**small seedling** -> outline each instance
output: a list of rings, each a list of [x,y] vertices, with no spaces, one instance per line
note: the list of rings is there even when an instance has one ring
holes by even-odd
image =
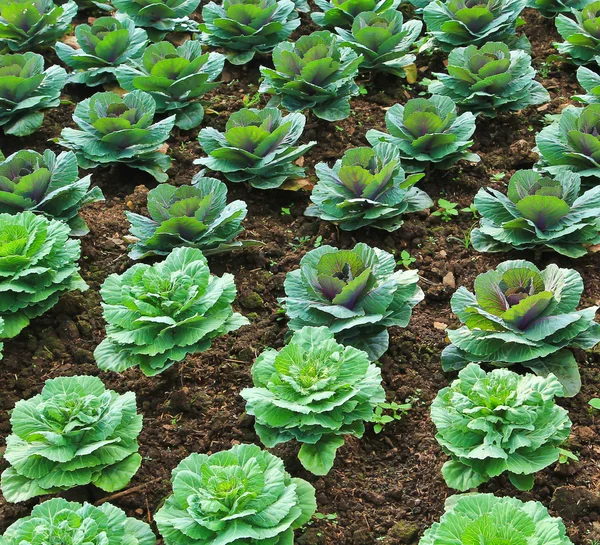
[[[474,203],[471,203],[468,207],[460,209],[460,212],[465,213],[470,213],[472,214],[474,219],[478,219],[478,212],[476,208]]]
[[[593,408],[597,410],[600,410],[600,398],[594,398],[589,401],[589,405]]]
[[[497,182],[501,181],[502,180],[506,177],[506,173],[505,172],[501,172],[499,173],[495,173],[490,177],[490,181]]]
[[[559,448],[559,458],[558,462],[561,464],[569,464],[570,461],[579,461],[579,458],[573,453],[565,449],[561,448]]]
[[[293,202],[289,207],[282,207],[281,210],[281,215],[284,216],[291,216],[291,207],[293,206]]]
[[[391,422],[400,420],[412,407],[412,403],[399,404],[395,402],[391,402],[389,403],[386,402],[376,405],[371,421],[374,425],[373,429],[376,434],[380,433],[385,425]],[[384,411],[390,411],[392,414],[384,414]]]
[[[416,258],[412,257],[408,251],[403,249],[400,255],[400,258],[397,263],[407,269],[409,269],[412,264],[416,262]]]
[[[323,237],[320,235],[318,235],[315,240],[314,245],[314,249],[318,248],[322,245]]]
[[[448,222],[452,220],[452,217],[458,216],[459,212],[457,209],[458,203],[451,202],[445,199],[438,199],[438,210],[432,213],[433,216],[440,217],[443,221]]]

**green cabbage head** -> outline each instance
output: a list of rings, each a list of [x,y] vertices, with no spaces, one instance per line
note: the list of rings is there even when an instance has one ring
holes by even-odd
[[[294,540],[294,530],[307,523],[316,510],[315,490],[309,483],[301,479],[291,477],[285,470],[282,460],[255,445],[239,444],[229,450],[210,455],[193,453],[182,461],[172,472],[173,493],[154,516],[159,531],[166,545],[235,545],[245,543],[256,545],[291,545]]]
[[[107,389],[98,377],[74,376],[47,380],[41,393],[29,399],[17,402],[11,414],[12,433],[7,437],[4,457],[10,465],[2,474],[1,487],[5,499],[10,502],[21,502],[40,495],[52,494],[78,486],[93,484],[104,491],[111,492],[124,488],[138,470],[142,459],[138,452],[138,436],[142,428],[142,416],[137,414],[135,394],[130,391],[122,395]]]
[[[567,17],[566,15],[560,14],[556,17],[555,22],[557,31],[565,41],[561,43],[554,43],[560,53],[570,58],[573,63],[578,64],[587,64],[593,61],[595,56],[600,55],[600,1],[590,2],[579,10],[574,10],[570,13],[574,18]]]
[[[566,529],[561,519],[551,517],[547,510],[541,503],[536,501],[524,502],[512,497],[497,497],[492,494],[462,494],[451,496],[446,502],[446,511],[439,523],[435,523],[424,534],[418,545],[472,545],[485,543],[491,545],[531,545],[535,544],[552,545],[573,545],[566,535]]]
[[[168,32],[198,32],[198,24],[188,17],[200,6],[201,0],[111,0],[118,13],[126,15],[134,21],[136,27],[145,28],[153,41],[161,40]]]
[[[367,352],[372,362],[376,360],[388,349],[389,337],[387,328],[392,326],[407,327],[413,307],[423,299],[423,293],[418,284],[418,271],[394,271],[396,263],[393,255],[377,248],[372,248],[361,242],[350,250],[341,250],[327,245],[308,252],[300,261],[300,268],[287,274],[284,285],[286,297],[280,299],[290,320],[288,326],[292,332],[307,326],[327,326],[335,335],[337,341]]]
[[[389,10],[396,11],[402,0],[315,0],[315,4],[322,12],[315,11],[311,14],[312,20],[320,26],[332,29],[338,27],[346,29],[352,28],[354,22],[359,15],[365,12],[372,12],[379,14]]]
[[[554,375],[540,377],[530,374],[523,376],[506,369],[496,369],[487,373],[477,364],[471,363],[458,374],[458,379],[438,393],[431,406],[431,418],[437,429],[436,439],[450,459],[442,468],[442,473],[448,486],[463,492],[476,487],[506,472],[512,484],[520,490],[530,490],[534,484],[535,473],[557,462],[562,452],[561,446],[570,435],[571,423],[567,411],[555,404],[554,397],[563,395],[563,388]]]
[[[429,93],[447,96],[463,109],[490,117],[495,117],[497,113],[520,110],[532,105],[542,104],[550,100],[549,94],[541,84],[533,79],[537,73],[531,65],[531,56],[521,50],[510,51],[508,46],[499,42],[489,42],[479,48],[473,45],[465,48],[456,48],[451,51],[448,58],[447,74],[441,73],[433,73],[438,79],[429,85]]]
[[[56,42],[55,49],[58,57],[67,65],[75,71],[69,75],[69,82],[84,84],[92,87],[112,82],[116,79],[116,71],[119,66],[131,61],[140,55],[148,40],[146,31],[136,27],[133,21],[124,15],[117,18],[111,17],[101,17],[95,20],[92,25],[80,24],[75,28],[75,34],[79,48],[74,48],[62,42]]]
[[[572,269],[564,269],[552,264],[542,271],[528,261],[515,260],[502,262],[496,269],[480,275],[475,279],[475,294],[460,286],[451,299],[452,310],[465,325],[458,329],[446,331],[452,344],[442,352],[442,365],[445,371],[461,369],[471,362],[488,362],[495,366],[510,366],[518,363],[542,376],[553,373],[561,383],[567,396],[573,396],[579,391],[581,384],[577,362],[568,347],[591,349],[600,341],[600,326],[594,320],[598,306],[577,310],[584,287],[580,274]]]
[[[528,0],[527,7],[537,9],[543,17],[553,18],[560,13],[570,13],[574,10],[582,10],[591,0]]]
[[[246,413],[255,416],[255,429],[262,442],[269,448],[294,439],[302,444],[298,456],[304,468],[316,475],[326,475],[333,466],[337,449],[344,444],[344,435],[362,437],[365,430],[364,422],[372,419],[374,406],[385,401],[380,368],[369,361],[369,356],[365,352],[338,344],[328,327],[304,327],[294,333],[288,345],[279,351],[268,349],[259,356],[252,368],[253,387],[242,390],[241,395],[246,401]]]
[[[511,249],[526,250],[537,248],[547,248],[572,258],[582,257],[588,253],[587,246],[600,243],[600,185],[582,193],[579,175],[567,172],[558,173],[554,179],[532,170],[522,170],[515,173],[509,183],[507,195],[490,188],[481,188],[475,197],[474,204],[481,216],[480,225],[471,232],[471,241],[474,248],[482,252],[503,252]]]
[[[109,503],[104,503],[97,507],[88,503],[80,504],[60,498],[54,498],[36,506],[30,516],[24,517],[12,524],[0,538],[0,545],[37,545],[43,543],[54,543],[64,545],[75,545],[81,543],[98,545],[102,544],[155,545],[156,539],[148,524],[129,517],[120,509]]]
[[[368,226],[392,232],[400,228],[403,223],[403,214],[423,210],[434,204],[426,193],[414,186],[424,175],[420,173],[406,176],[401,164],[399,151],[392,144],[380,143],[371,148],[367,147],[354,148],[345,152],[343,157],[331,168],[325,163],[319,163],[316,167],[318,182],[312,191],[311,198],[312,204],[306,210],[305,214],[337,223],[342,230],[354,230]]]
[[[44,71],[44,58],[37,54],[29,52],[23,54],[8,54],[0,55],[0,124],[3,128],[5,134],[17,136],[27,136],[34,133],[42,126],[44,119],[43,110],[60,106],[60,94],[67,81],[67,73],[62,67],[52,66]]]
[[[144,374],[151,376],[157,375],[185,358],[187,354],[202,352],[209,348],[213,339],[238,329],[249,322],[246,318],[232,310],[231,304],[237,294],[232,274],[225,274],[221,277],[212,276],[205,258],[200,250],[193,248],[175,248],[164,261],[154,265],[136,264],[121,275],[113,274],[107,278],[101,289],[106,327],[106,337],[94,352],[97,364],[101,369],[119,372],[138,365]]]
[[[44,215],[48,218],[62,221],[68,224],[71,230],[71,236],[83,236],[90,231],[79,213],[80,209],[86,204],[104,199],[102,192],[97,186],[90,190],[91,180],[90,174],[80,179],[77,160],[73,152],[64,152],[58,155],[48,149],[42,154],[32,150],[23,150],[15,153],[0,163],[0,213],[14,214],[18,212],[29,211]]]
[[[450,97],[433,95],[430,99],[419,98],[410,100],[404,105],[396,104],[386,112],[385,121],[389,134],[371,128],[365,136],[372,147],[381,142],[387,142],[398,148],[405,169],[409,172],[418,172],[429,166],[446,170],[460,160],[475,162],[480,160],[479,156],[468,151],[473,143],[472,136],[475,131],[475,117],[470,111],[457,116],[456,105]]]
[[[140,91],[134,91],[122,97],[112,92],[97,93],[81,102],[76,106],[73,119],[80,129],[63,128],[59,144],[75,152],[79,164],[82,168],[89,169],[116,163],[122,163],[150,174],[159,182],[166,182],[168,177],[165,171],[171,166],[171,160],[169,156],[158,151],[169,137],[175,122],[175,115],[153,124],[157,104],[150,94]]]
[[[48,220],[43,216],[27,211],[14,214],[0,213],[0,315],[4,320],[3,338],[13,338],[29,324],[30,320],[42,315],[56,304],[62,295],[74,290],[85,291],[88,287],[79,274],[78,260],[80,256],[80,241],[69,239],[70,229],[67,224],[57,220]]]

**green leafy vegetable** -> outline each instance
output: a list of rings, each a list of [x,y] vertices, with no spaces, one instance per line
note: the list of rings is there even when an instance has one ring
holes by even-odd
[[[254,445],[239,444],[229,450],[210,455],[194,453],[183,460],[175,469],[172,477],[173,493],[155,515],[155,520],[166,545],[198,545],[250,543],[258,545],[292,544],[294,537],[293,531],[308,522],[316,510],[315,492],[312,486],[304,480],[291,477],[285,470],[282,460]]]
[[[1,488],[5,499],[10,502],[21,502],[40,495],[50,494],[91,483],[105,491],[112,492],[124,488],[139,468],[141,460],[138,450],[137,438],[142,428],[142,416],[137,414],[135,394],[130,391],[122,395],[107,389],[99,378],[87,376],[74,376],[47,380],[42,392],[30,399],[17,402],[11,416],[12,434],[7,437],[4,457],[11,466],[2,473]]]
[[[427,194],[414,186],[422,178],[424,174],[413,174],[407,177],[401,165],[399,150],[390,144],[380,143],[371,148],[365,147],[351,149],[331,168],[325,163],[319,163],[316,167],[318,181],[311,194],[312,205],[307,208],[305,214],[338,223],[342,230],[354,230],[367,226],[394,232],[404,223],[401,215],[429,208],[433,203]]]
[[[316,6],[323,12],[312,12],[311,16],[315,23],[323,27],[332,28],[339,27],[347,29],[351,28],[357,16],[365,12],[372,12],[379,14],[389,10],[396,11],[402,0],[315,0]]]
[[[288,345],[278,352],[269,348],[259,356],[252,368],[253,388],[242,389],[241,396],[247,401],[246,412],[256,417],[255,428],[262,442],[269,448],[294,439],[303,444],[298,456],[305,469],[317,475],[326,475],[333,466],[337,450],[344,442],[344,435],[362,437],[365,430],[364,421],[370,421],[375,406],[385,400],[380,369],[370,361],[366,352],[338,344],[328,327],[304,327],[294,333]]]
[[[572,97],[575,100],[589,104],[600,104],[600,75],[588,68],[583,66],[580,66],[577,71],[577,80],[587,93],[584,95],[576,95]],[[600,56],[594,58],[596,65],[596,69],[598,69],[600,58]]]
[[[125,14],[133,20],[136,27],[141,27],[146,29],[153,40],[160,40],[169,32],[175,31],[186,32],[198,32],[198,24],[188,17],[200,6],[201,0],[112,0],[113,7],[117,9],[117,13]]]
[[[561,13],[570,13],[574,10],[582,10],[591,0],[528,0],[527,7],[536,9],[545,17],[552,18]]]
[[[569,57],[574,64],[586,64],[592,61],[594,57],[600,54],[600,0],[586,4],[582,9],[574,10],[570,12],[574,19],[562,14],[558,15],[555,20],[556,28],[558,32],[565,41],[561,43],[554,43],[560,53]]]

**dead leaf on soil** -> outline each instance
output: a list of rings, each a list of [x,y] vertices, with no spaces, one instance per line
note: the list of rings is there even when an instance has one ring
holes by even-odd
[[[315,185],[307,179],[302,178],[298,179],[287,180],[279,189],[291,191],[297,191],[302,190],[311,191]]]
[[[417,68],[415,64],[411,64],[404,67],[404,70],[406,74],[407,81],[409,84],[413,84],[417,82]]]

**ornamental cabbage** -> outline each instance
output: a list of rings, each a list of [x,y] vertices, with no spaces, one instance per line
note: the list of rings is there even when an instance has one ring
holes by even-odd
[[[407,327],[413,307],[423,299],[424,294],[417,284],[419,275],[416,270],[394,272],[396,263],[393,255],[377,248],[372,248],[360,242],[351,250],[342,250],[326,245],[309,252],[302,258],[299,269],[289,272],[284,283],[286,297],[280,300],[290,320],[288,327],[293,331],[309,326],[327,326],[335,335],[337,341],[347,346],[352,346],[367,353],[373,362],[387,351],[389,341],[388,326]]]
[[[368,226],[392,232],[400,228],[403,223],[402,214],[424,210],[434,204],[426,193],[414,186],[422,178],[424,174],[413,174],[407,177],[402,167],[398,150],[392,144],[380,143],[371,148],[363,147],[347,150],[341,160],[338,160],[331,169],[326,163],[319,163],[315,168],[319,183],[314,187],[310,198],[313,204],[306,209],[306,215],[337,223],[341,229],[349,231]]]
[[[295,43],[283,42],[273,50],[273,62],[275,69],[260,67],[263,79],[258,92],[273,94],[268,106],[280,106],[292,112],[310,109],[316,117],[329,121],[337,121],[347,118],[350,114],[350,98],[359,94],[359,87],[354,81],[358,74],[358,68],[363,59],[350,48],[340,46],[337,37],[328,31],[319,31],[300,38]]]
[[[479,156],[468,151],[473,143],[472,136],[475,131],[475,116],[470,111],[457,116],[455,103],[451,98],[443,96],[433,96],[428,99],[420,98],[408,100],[405,105],[396,104],[387,111],[385,116],[386,126],[390,134],[371,129],[367,132],[366,137],[369,143],[374,146],[381,142],[387,142],[398,148],[405,169],[409,172],[418,172],[429,166],[435,168],[448,169],[461,159],[476,163],[480,160]]]
[[[72,20],[77,13],[78,9],[77,3],[72,0],[58,7],[52,0],[0,0],[0,47],[7,47],[12,51],[26,51],[45,46],[54,45],[56,41],[66,33]]]
[[[323,12],[312,12],[311,16],[315,23],[322,27],[333,28],[338,27],[349,29],[352,27],[356,17],[363,12],[373,12],[380,14],[388,10],[392,10],[396,11],[402,0],[315,0],[316,6]]]
[[[148,40],[146,31],[136,27],[133,21],[126,17],[100,17],[93,22],[92,26],[81,24],[75,28],[75,34],[79,48],[74,48],[62,42],[57,42],[55,48],[57,55],[66,65],[75,70],[68,78],[71,83],[85,84],[91,87],[113,82],[116,78],[116,71],[118,67],[140,55]]]
[[[471,232],[471,243],[478,252],[503,252],[511,249],[526,250],[537,248],[548,248],[568,257],[577,258],[587,254],[587,246],[600,243],[600,185],[582,194],[580,178],[576,173],[561,172],[553,179],[532,170],[522,170],[515,173],[509,183],[507,195],[490,188],[480,189],[474,200],[475,207],[481,215],[480,226]]]
[[[238,200],[227,205],[227,186],[217,179],[204,177],[198,175],[193,178],[191,186],[175,187],[165,183],[148,192],[147,203],[150,218],[130,212],[125,212],[131,224],[130,231],[135,242],[129,249],[129,257],[134,260],[156,255],[168,255],[175,247],[191,247],[200,249],[206,256],[248,246],[255,245],[255,241],[233,241],[244,229],[241,224],[247,213],[247,206],[245,202]]]
[[[513,497],[497,497],[492,494],[465,494],[451,496],[446,502],[446,511],[439,523],[434,523],[424,534],[418,545],[471,545],[485,543],[491,545],[532,545],[536,544],[551,545],[573,545],[566,535],[566,529],[561,519],[551,517],[545,507],[537,501],[523,502]]]
[[[431,94],[448,96],[463,109],[490,117],[495,117],[497,113],[520,110],[532,105],[542,104],[550,100],[549,94],[541,84],[533,79],[537,73],[531,65],[531,56],[521,50],[510,51],[508,46],[503,43],[489,42],[481,47],[471,46],[452,50],[449,55],[447,68],[448,74],[434,73],[438,80],[431,83],[428,90]]]
[[[503,42],[514,48],[529,50],[530,46],[526,37],[520,38],[515,35],[516,23],[521,12],[526,6],[528,0],[436,0],[429,3],[423,10],[423,16],[428,31],[442,50],[448,52],[457,47],[470,45],[481,46],[488,42]]]
[[[451,299],[452,310],[465,325],[457,330],[448,330],[447,334],[452,344],[443,350],[442,365],[445,371],[462,369],[470,362],[488,362],[495,366],[510,366],[518,363],[542,376],[553,373],[563,385],[566,396],[573,396],[579,391],[581,384],[577,362],[568,347],[591,349],[600,341],[600,326],[594,320],[598,306],[577,310],[584,287],[580,274],[572,269],[561,269],[553,263],[542,271],[528,261],[516,260],[501,263],[496,269],[479,275],[475,281],[475,294],[460,286]]]
[[[228,61],[235,65],[241,65],[250,62],[256,54],[269,54],[276,45],[286,40],[300,24],[295,3],[291,0],[223,0],[221,5],[211,1],[203,7],[202,14],[203,22],[200,26],[201,34],[200,39],[205,45],[226,49]]]
[[[49,220],[42,216],[27,211],[15,214],[0,213],[0,315],[5,322],[2,336],[6,339],[13,338],[29,324],[30,320],[43,314],[54,306],[62,295],[74,290],[85,291],[88,287],[79,274],[78,260],[80,256],[80,241],[69,239],[70,229],[67,224],[57,220]]]
[[[98,377],[74,376],[47,380],[41,393],[28,400],[18,401],[11,415],[12,434],[7,437],[4,457],[10,465],[2,474],[1,487],[5,499],[10,502],[21,502],[36,496],[52,494],[78,486],[92,484],[105,491],[112,492],[124,488],[135,474],[141,463],[137,438],[142,428],[142,416],[137,414],[135,394],[130,391],[122,395],[107,389]]]
[[[255,429],[264,445],[269,448],[294,439],[302,444],[298,456],[304,468],[316,475],[326,475],[332,468],[338,448],[344,444],[344,434],[362,438],[365,430],[364,422],[372,419],[374,406],[385,401],[385,392],[382,386],[381,370],[369,360],[366,352],[338,344],[335,340],[334,335],[327,327],[305,327],[295,332],[288,345],[278,352],[269,348],[259,356],[252,368],[253,388],[245,388],[240,395],[247,401],[246,412],[255,417]]]
[[[169,137],[175,121],[175,115],[153,124],[156,104],[151,95],[141,91],[134,91],[122,97],[112,92],[97,93],[81,102],[76,106],[73,119],[81,130],[66,128],[62,130],[59,144],[75,152],[79,164],[82,168],[89,169],[116,163],[122,163],[150,174],[159,182],[164,182],[169,178],[165,172],[171,165],[171,158],[158,150]]]
[[[558,15],[555,20],[556,27],[558,32],[565,41],[561,43],[554,43],[560,53],[569,57],[574,64],[586,64],[592,61],[594,57],[600,54],[600,0],[586,4],[582,9],[572,11],[573,19],[561,14]]]
[[[309,483],[301,479],[291,477],[285,470],[282,460],[255,445],[239,444],[229,450],[210,455],[194,453],[183,460],[172,472],[173,493],[154,516],[159,531],[166,545],[235,545],[245,543],[256,545],[277,545],[292,544],[294,540],[294,530],[307,523],[316,510],[315,490]]]
[[[199,41],[189,40],[177,48],[167,41],[150,45],[144,52],[142,58],[137,62],[119,67],[116,73],[120,86],[129,91],[140,90],[150,94],[156,102],[157,112],[176,113],[175,125],[184,130],[195,128],[202,122],[204,115],[203,105],[196,100],[206,93],[218,87],[221,83],[215,81],[222,72],[225,60],[224,56],[218,53],[202,54],[202,45]]]
[[[232,274],[225,274],[221,277],[211,276],[206,259],[200,250],[193,248],[175,248],[164,261],[154,265],[136,264],[121,275],[111,274],[101,287],[102,304],[106,323],[106,337],[94,352],[99,369],[120,372],[137,365],[147,377],[157,375],[185,358],[187,354],[202,352],[209,348],[213,339],[238,329],[249,322],[244,316],[233,312],[231,305],[237,294]]]
[[[0,163],[0,213],[13,214],[27,210],[67,223],[71,230],[70,236],[82,236],[90,232],[79,212],[86,203],[96,202],[104,199],[102,192],[97,186],[90,190],[91,175],[79,178],[77,159],[72,152],[64,152],[57,156],[53,151],[47,150],[42,154],[32,150],[23,150],[15,153]]]
[[[570,13],[574,10],[582,10],[591,0],[528,0],[527,7],[538,10],[543,17],[552,18],[561,13]]]
[[[507,369],[496,369],[486,374],[478,364],[471,363],[459,373],[458,379],[438,393],[431,406],[431,418],[437,429],[436,439],[450,459],[441,469],[447,486],[463,491],[476,487],[507,471],[510,482],[520,490],[529,490],[533,487],[535,473],[558,461],[562,451],[561,446],[570,435],[571,423],[567,411],[556,404],[553,397],[563,395],[563,388],[554,375],[539,377],[531,374],[521,376]]]
[[[80,504],[60,498],[54,498],[34,507],[30,516],[24,517],[12,524],[0,538],[1,545],[37,545],[41,543],[54,543],[65,545],[84,543],[89,544],[102,544],[155,545],[156,539],[148,524],[126,516],[122,510],[106,502],[97,507],[88,503]]]
[[[304,176],[304,169],[293,163],[314,146],[316,142],[294,146],[302,135],[306,121],[302,113],[291,113],[285,117],[278,108],[266,108],[262,110],[243,108],[229,117],[224,134],[213,128],[203,128],[198,137],[201,147],[209,157],[197,159],[194,163],[203,165],[213,171],[220,172],[231,182],[247,182],[254,187],[261,189],[279,188],[289,178],[300,178]]]
[[[368,12],[360,13],[355,19],[350,32],[339,27],[335,30],[342,40],[341,45],[352,49],[358,54],[363,55],[363,60],[359,67],[360,71],[365,70],[389,73],[399,76],[405,76],[405,67],[414,63],[417,56],[407,53],[421,33],[423,23],[419,20],[412,20],[404,23],[402,12],[390,9],[379,14],[375,12]]]
[[[0,55],[0,124],[3,128],[5,134],[17,136],[27,136],[34,133],[42,126],[44,118],[43,110],[59,106],[61,92],[67,81],[67,73],[62,67],[52,66],[44,71],[44,58],[37,54],[28,52],[23,54],[10,54]]]
[[[141,27],[146,29],[153,40],[156,38],[161,39],[169,32],[198,32],[198,24],[188,17],[200,6],[201,0],[112,0],[112,4],[117,10],[117,14],[125,14],[133,20],[136,27]]]

